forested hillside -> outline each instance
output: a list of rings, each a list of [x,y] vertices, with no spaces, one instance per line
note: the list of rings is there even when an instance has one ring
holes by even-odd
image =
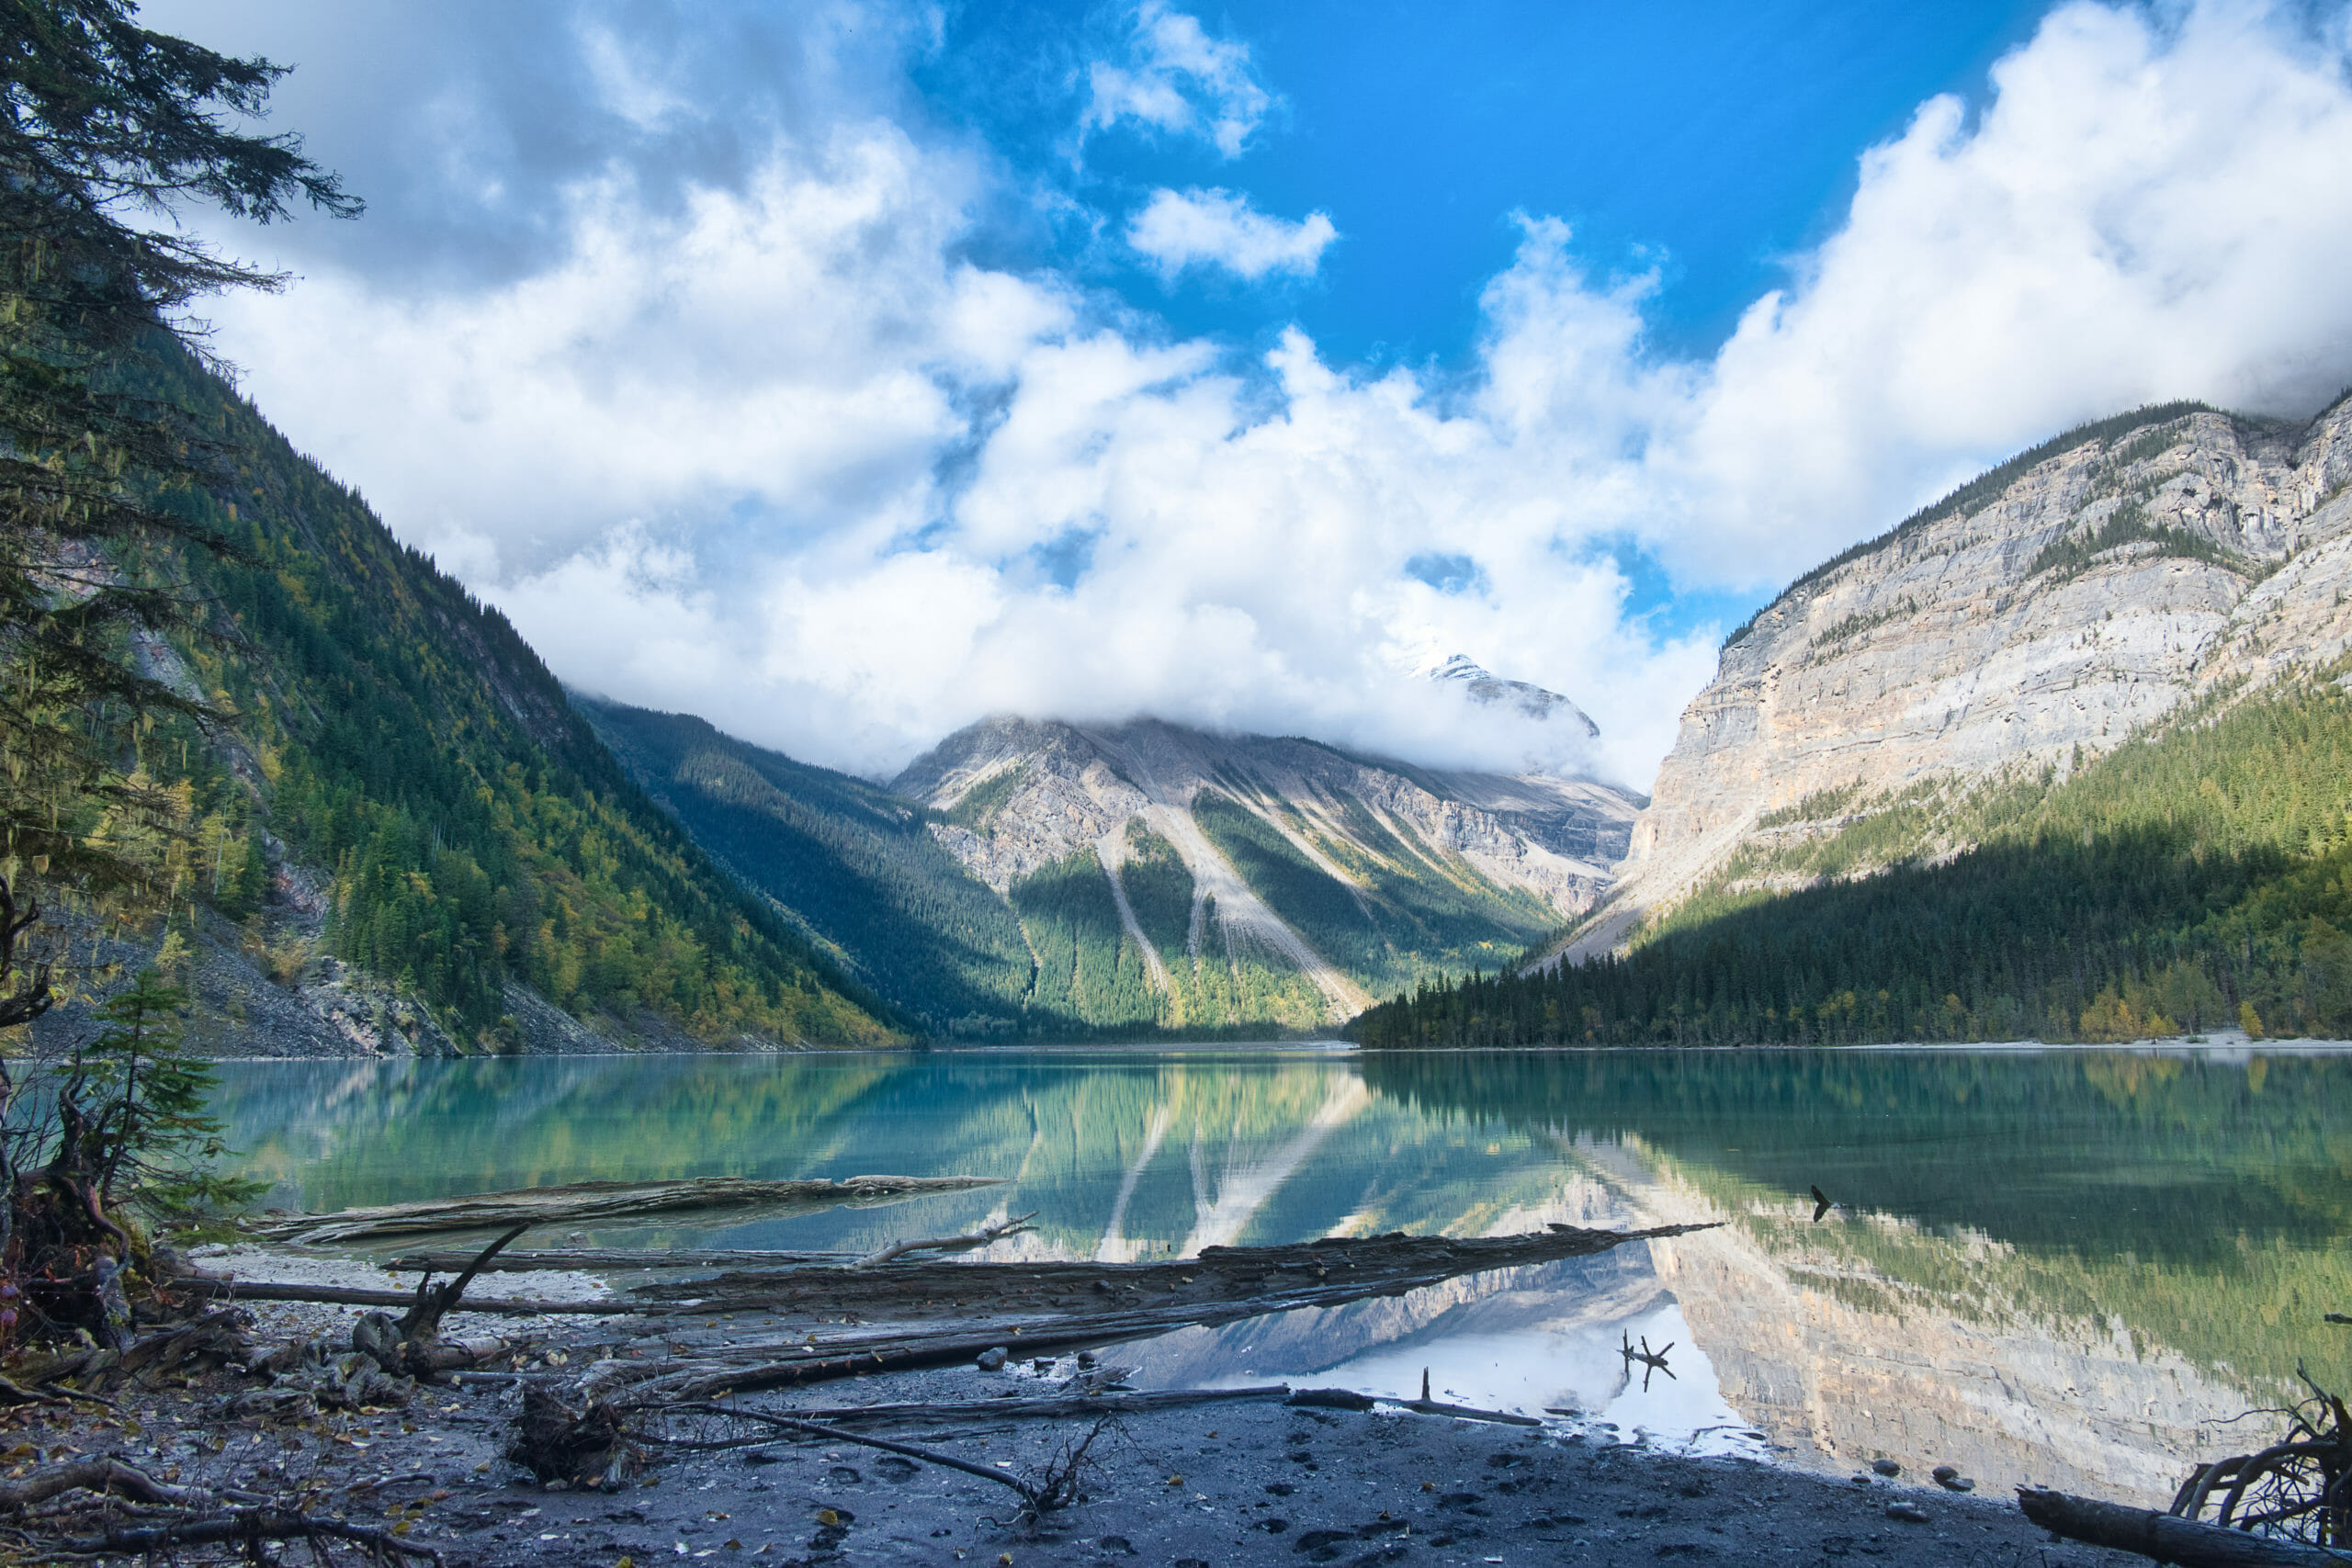
[[[1754,880],[1765,852],[1751,851],[1736,893],[1720,882],[1667,916],[1625,955],[1430,985],[1371,1010],[1351,1025],[1351,1036],[1374,1047],[1636,1043],[1718,1044],[1988,1040],[2026,1037],[2112,1041],[2235,1025],[2255,1035],[2352,1032],[2352,707],[2338,664],[2227,706],[2219,695],[2064,778],[2052,768],[1978,784],[1926,785],[1830,836],[1782,852],[1773,870],[1831,879],[1793,893],[1772,893]],[[1977,846],[1947,860],[1934,847],[1955,841]],[[1838,877],[1893,862],[1893,868],[1852,881]]]
[[[508,623],[390,535],[361,500],[298,454],[250,407],[181,354],[164,355],[161,391],[229,455],[209,485],[169,492],[162,502],[221,543],[131,563],[209,599],[212,635],[185,638],[176,654],[208,694],[234,717],[232,734],[206,733],[186,719],[165,719],[141,743],[144,767],[183,788],[195,846],[180,896],[248,925],[249,945],[290,944],[271,956],[281,980],[296,984],[314,946],[423,1003],[461,1049],[509,1048],[518,1043],[510,987],[522,985],[619,1041],[648,1032],[708,1043],[880,1042],[891,1032],[854,986],[767,906],[743,893],[626,775]],[[313,870],[329,880],[322,924],[266,922],[262,907],[277,890],[299,891]],[[151,645],[146,657],[170,664],[173,652]]]
[[[699,719],[583,699],[580,706],[616,754],[704,847],[750,888],[763,896],[850,973],[933,1032],[980,1038],[1023,1032],[1032,964],[1020,923],[1003,899],[970,874],[927,830],[933,813],[881,787],[729,738]]]

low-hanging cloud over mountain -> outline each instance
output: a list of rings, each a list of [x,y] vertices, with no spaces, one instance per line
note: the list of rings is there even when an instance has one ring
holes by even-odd
[[[1709,356],[1663,355],[1645,332],[1661,279],[1598,264],[1557,218],[1521,215],[1516,258],[1482,289],[1481,329],[1468,373],[1335,365],[1296,329],[1255,353],[1183,334],[1051,266],[989,262],[987,232],[1028,191],[985,147],[926,121],[890,65],[928,47],[921,12],[822,6],[762,45],[785,107],[757,115],[699,82],[695,54],[614,45],[611,16],[544,8],[605,130],[545,152],[539,197],[516,193],[513,163],[450,166],[451,228],[503,235],[429,265],[382,266],[350,235],[289,241],[303,279],[282,297],[224,301],[210,313],[264,411],[513,618],[566,679],[631,702],[698,712],[730,730],[822,762],[882,771],[989,710],[1104,719],[1136,714],[1317,736],[1432,760],[1501,762],[1517,741],[1409,671],[1450,652],[1569,694],[1601,724],[1604,768],[1645,786],[1684,698],[1711,672],[1716,628],[1661,638],[1628,609],[1619,555],[1646,550],[1689,589],[1767,589],[2000,457],[2078,420],[2165,398],[2307,414],[2352,377],[2352,108],[2346,15],[2215,4],[2168,11],[2070,4],[1996,66],[1983,102],[1928,101],[1898,138],[1864,154],[1849,211]],[[1156,4],[1071,88],[1074,141],[1123,118],[1238,151],[1272,101],[1241,47]],[[1102,222],[1141,245],[1161,204],[1224,200],[1273,248],[1216,256],[1168,228],[1166,265],[1214,260],[1241,276],[1310,271],[1344,210],[1308,235],[1223,190],[1166,191]],[[500,147],[454,89],[404,120],[469,126],[454,145]],[[211,35],[162,5],[156,23]]]

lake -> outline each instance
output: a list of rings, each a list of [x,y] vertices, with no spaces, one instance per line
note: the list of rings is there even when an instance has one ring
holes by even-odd
[[[975,1174],[1010,1179],[1006,1186],[899,1204],[750,1222],[591,1230],[599,1244],[863,1248],[1035,1209],[1037,1230],[988,1255],[1131,1259],[1187,1255],[1202,1247],[1391,1232],[1498,1235],[1556,1222],[1616,1226],[1714,1221],[1721,1228],[1586,1259],[1459,1280],[1400,1298],[1181,1333],[1118,1353],[1146,1387],[1285,1380],[1409,1395],[1427,1368],[1439,1398],[1567,1417],[1592,1436],[1843,1470],[1891,1456],[1915,1472],[1950,1461],[1992,1490],[2029,1481],[2164,1505],[2193,1457],[2248,1451],[2268,1440],[2275,1420],[2232,1418],[2286,1398],[2299,1359],[2331,1390],[2352,1384],[2352,1330],[2322,1320],[2352,1305],[2352,1055],[2327,1048],[1363,1055],[1331,1048],[1251,1048],[222,1063],[219,1109],[273,1204],[311,1210],[585,1179]],[[1622,1338],[1668,1345],[1670,1375],[1626,1372]],[[1813,1184],[1842,1205],[1815,1224]]]

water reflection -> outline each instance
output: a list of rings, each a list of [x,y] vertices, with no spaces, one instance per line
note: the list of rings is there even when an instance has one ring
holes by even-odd
[[[1439,1397],[1529,1411],[1572,1409],[1601,1434],[1736,1451],[1762,1445],[1814,1464],[1955,1462],[1989,1487],[2027,1480],[2162,1501],[2192,1454],[2244,1447],[2251,1424],[2221,1423],[2280,1397],[2300,1357],[2330,1386],[2345,1386],[2346,1342],[2320,1316],[2351,1303],[2352,1133],[2342,1113],[2352,1058],[2330,1053],[1722,1053],[1371,1056],[1272,1051],[227,1065],[224,1114],[281,1203],[312,1208],[593,1178],[974,1173],[1012,1178],[1007,1187],[883,1208],[728,1224],[596,1231],[598,1242],[855,1247],[1035,1208],[1040,1229],[999,1254],[1124,1259],[1186,1255],[1204,1246],[1399,1230],[1493,1235],[1542,1225],[1722,1221],[1722,1229],[1589,1259],[1461,1280],[1401,1298],[1177,1335],[1136,1349],[1146,1381],[1168,1385],[1284,1377],[1410,1395],[1427,1367]],[[1671,1378],[1626,1377],[1620,1335],[1674,1343]],[[1802,1192],[1815,1182],[1849,1205],[1816,1225]]]

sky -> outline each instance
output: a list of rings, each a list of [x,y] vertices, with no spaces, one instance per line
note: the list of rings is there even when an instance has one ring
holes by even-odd
[[[2015,451],[2081,421],[2175,397],[2301,418],[2352,382],[2352,17],[2336,4],[1661,4],[921,0],[149,0],[146,24],[292,66],[271,116],[369,203],[356,222],[187,220],[227,251],[289,273],[284,291],[207,301],[216,345],[272,422],[514,624],[575,687],[709,720],[802,759],[881,776],[984,714],[1175,721],[1316,738],[1441,765],[1576,767],[1645,789],[1727,631],[1797,574]],[[1420,673],[1453,653],[1571,695],[1603,730],[1592,745],[1477,709]]]

